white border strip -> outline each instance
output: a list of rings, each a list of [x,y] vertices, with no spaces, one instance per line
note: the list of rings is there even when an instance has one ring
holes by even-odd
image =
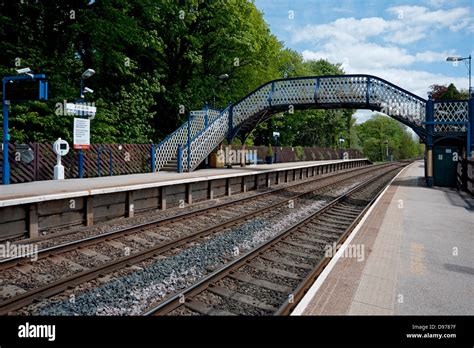
[[[61,193],[55,193],[15,198],[0,199],[0,207],[16,205],[62,199],[79,197],[111,193],[122,192],[167,186],[177,185],[185,183],[190,183],[213,180],[269,173],[278,172],[289,170],[309,168],[332,164],[367,160],[366,157],[361,159],[338,160],[316,161],[310,161],[303,164],[286,167],[266,168],[259,170],[254,170],[249,172],[245,171],[234,173],[224,173],[202,176],[189,177],[189,173],[183,173],[178,175],[188,176],[187,178],[170,179],[157,182],[150,182],[138,184],[127,185],[122,182],[113,187],[99,188],[87,190],[73,191]],[[151,175],[157,175],[157,173],[142,173],[147,177]],[[88,178],[86,179],[69,179],[71,180],[93,180],[97,178]],[[41,184],[41,181],[37,181],[36,184]],[[13,184],[17,186],[22,184]],[[51,184],[51,181],[46,182]],[[91,181],[91,185],[94,183]],[[28,194],[22,194],[23,196]]]
[[[377,204],[391,185],[396,178],[412,165],[412,163],[401,170],[390,182],[378,197],[345,241],[321,273],[308,291],[290,315],[292,316],[303,315],[304,310],[305,310],[333,268],[352,240],[358,232]],[[416,160],[413,164],[418,162]]]

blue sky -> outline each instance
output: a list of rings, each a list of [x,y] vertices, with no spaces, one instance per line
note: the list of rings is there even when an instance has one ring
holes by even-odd
[[[346,73],[365,73],[380,76],[426,98],[429,85],[454,83],[457,87],[468,89],[468,70],[462,61],[456,67],[445,61],[446,56],[452,55],[465,57],[473,53],[474,29],[474,21],[472,8],[473,0],[422,0],[416,1],[384,0],[255,0],[256,6],[264,13],[264,17],[271,30],[285,45],[300,52],[306,60],[323,58],[335,63],[342,63]]]

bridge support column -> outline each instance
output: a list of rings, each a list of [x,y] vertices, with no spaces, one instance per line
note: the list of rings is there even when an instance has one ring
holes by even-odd
[[[467,153],[467,157],[474,160],[474,92],[471,92],[470,98],[469,101],[469,116],[468,139],[466,151]]]
[[[427,145],[426,158],[426,183],[428,187],[432,187],[434,183],[433,174],[433,145]]]
[[[229,108],[228,123],[228,127],[227,140],[229,145],[233,144],[232,143],[233,138],[235,134],[234,135],[233,116],[233,108],[231,105],[231,103],[229,103]]]
[[[178,173],[182,173],[183,170],[182,165],[182,149],[181,145],[178,145],[178,147],[177,154],[178,152],[177,159],[177,171]],[[188,148],[188,159],[189,157],[189,146]],[[188,173],[189,171],[189,162],[188,164]]]
[[[426,167],[425,171],[427,187],[431,187],[434,185],[433,172],[433,148],[434,126],[433,122],[434,120],[434,102],[431,95],[430,95],[428,100],[426,104],[426,119],[427,123],[426,126],[428,134],[426,138],[426,159],[425,163]]]

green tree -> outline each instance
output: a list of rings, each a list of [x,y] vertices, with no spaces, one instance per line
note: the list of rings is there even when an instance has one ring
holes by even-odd
[[[252,2],[241,0],[230,1],[225,0],[205,1],[104,0],[92,2],[85,0],[70,2],[3,1],[0,5],[0,36],[2,43],[0,54],[0,72],[3,76],[14,72],[14,68],[28,66],[35,71],[47,74],[50,82],[50,101],[42,106],[36,102],[13,107],[11,124],[13,141],[50,141],[59,136],[71,140],[72,117],[60,117],[54,113],[57,102],[73,101],[79,97],[79,81],[81,73],[87,68],[92,68],[97,72],[86,84],[96,91],[93,96],[87,94],[87,101],[96,103],[98,110],[96,117],[92,122],[92,141],[136,142],[157,141],[170,133],[183,121],[190,110],[203,108],[204,102],[212,100],[216,76],[225,73],[230,75],[229,79],[221,82],[216,89],[218,107],[223,107],[229,102],[237,99],[264,82],[278,76],[277,58],[283,46],[271,33],[261,14]],[[186,113],[179,113],[183,106]]]
[[[467,90],[463,90],[459,91],[453,83],[452,83],[447,86],[443,85],[437,85],[437,84],[430,86],[430,92],[434,100],[456,100],[469,99],[469,94]]]
[[[121,1],[103,0],[91,4],[87,1],[63,2],[4,2],[0,5],[2,42],[7,49],[0,51],[0,69],[3,74],[12,73],[15,68],[29,66],[35,72],[45,73],[48,77],[50,88],[50,101],[41,106],[37,102],[12,106],[11,132],[13,141],[51,141],[60,136],[70,141],[72,136],[72,117],[57,115],[57,103],[79,99],[79,80],[82,72],[87,68],[94,68],[97,73],[86,84],[96,91],[93,96],[87,96],[87,101],[97,103],[98,111],[92,123],[92,142],[144,142],[155,133],[149,125],[154,113],[150,106],[155,104],[152,96],[162,89],[158,74],[152,69],[147,69],[143,59],[156,47],[150,48],[149,36],[145,30],[142,20],[143,9],[150,9],[151,1]]]
[[[0,52],[0,73],[4,75],[14,72],[15,68],[29,66],[33,71],[47,74],[50,84],[50,101],[26,103],[12,106],[11,131],[13,141],[51,141],[59,136],[70,141],[72,137],[72,116],[59,116],[55,111],[65,101],[74,101],[79,98],[79,82],[81,74],[86,68],[93,68],[97,73],[85,83],[96,92],[85,99],[96,104],[98,112],[91,124],[92,142],[102,143],[107,142],[135,143],[161,140],[183,122],[190,110],[203,108],[205,102],[211,103],[215,91],[217,107],[223,108],[231,101],[236,101],[260,85],[273,79],[298,76],[343,74],[341,66],[324,60],[304,61],[300,53],[283,46],[271,32],[261,13],[252,2],[246,0],[180,1],[130,0],[104,0],[98,1],[81,0],[72,2],[46,1],[0,2],[0,36],[3,48]],[[327,146],[337,147],[339,135],[347,139],[346,147],[354,142],[353,110],[308,110],[276,116],[260,126],[252,133],[245,143],[267,144],[273,141],[272,132],[278,130],[281,134],[280,145]],[[230,78],[221,81],[215,78],[225,72]]]
[[[356,133],[365,155],[372,161],[382,161],[386,160],[387,145],[389,154],[393,155],[395,159],[404,159],[415,158],[421,155],[422,149],[417,142],[413,138],[404,125],[391,118],[377,113],[375,116],[361,124],[357,125],[355,128]]]

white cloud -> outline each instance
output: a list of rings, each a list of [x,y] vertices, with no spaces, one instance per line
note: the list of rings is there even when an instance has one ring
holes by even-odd
[[[385,36],[384,40],[388,42],[402,44],[400,45],[405,45],[413,43],[425,38],[426,36],[426,29],[423,27],[406,27],[406,28],[399,30],[393,32]]]
[[[430,63],[438,61],[444,61],[447,56],[453,53],[452,51],[448,52],[440,52],[426,51],[417,53],[414,55],[409,54],[406,49],[393,46],[382,46],[371,42],[355,43],[351,45],[346,45],[340,42],[329,42],[323,46],[321,50],[316,51],[304,50],[302,53],[304,60],[317,59],[325,59],[333,62],[342,63],[342,67],[346,70],[351,69],[353,70],[371,68],[388,68],[409,66],[414,63],[419,62]]]
[[[455,8],[448,10],[441,10],[431,11],[425,7],[419,6],[398,6],[387,8],[388,12],[397,17],[397,21],[403,24],[398,28],[392,31],[388,33],[384,40],[400,44],[409,44],[425,38],[427,33],[446,28],[454,32],[456,32],[464,28],[469,29],[469,25],[473,22],[472,18],[469,16],[470,12],[469,8]]]
[[[445,75],[409,69],[414,63],[432,63],[445,61],[446,57],[457,53],[453,50],[445,51],[436,51],[428,50],[417,52],[415,46],[411,46],[414,53],[403,46],[412,44],[426,37],[433,32],[441,29],[454,31],[467,30],[474,26],[473,21],[469,14],[469,9],[460,7],[447,10],[440,9],[432,10],[422,6],[397,6],[387,9],[388,13],[394,16],[394,20],[377,17],[356,19],[352,17],[348,18],[341,18],[326,24],[310,25],[300,28],[293,27],[288,29],[293,35],[293,41],[299,43],[308,42],[311,46],[302,52],[303,59],[326,59],[335,63],[341,63],[345,72],[376,75],[400,86],[422,97],[426,98],[429,86],[433,84],[445,84],[453,82],[459,88],[467,88],[467,78],[455,78]]]
[[[443,85],[453,83],[459,88],[467,89],[468,85],[468,78],[456,78],[442,74],[433,73],[417,70],[395,69],[367,69],[363,71],[359,71],[356,73],[362,73],[371,74],[383,78],[424,98],[427,98],[427,93],[430,85],[439,84]]]
[[[451,0],[428,0],[429,5],[436,8],[442,7],[444,4],[449,2]]]
[[[351,17],[349,18],[340,18],[328,24],[314,25],[307,25],[301,29],[293,30],[293,40],[295,43],[307,41],[308,42],[317,42],[321,40],[342,40],[349,44],[350,43],[363,41],[368,38],[373,36],[377,36],[384,32],[390,24],[382,18],[377,17],[357,19]]]
[[[371,118],[375,113],[374,111],[364,109],[360,109],[356,111],[353,116],[356,118],[356,123],[359,124],[364,122]]]
[[[404,22],[415,25],[426,25],[448,27],[456,23],[460,20],[470,15],[470,11],[469,8],[464,8],[460,7],[447,10],[441,10],[431,11],[425,7],[417,6],[395,6],[387,9],[388,12],[396,15],[398,19]]]
[[[363,74],[370,74],[383,78],[404,88],[422,97],[426,98],[429,87],[434,84],[444,84],[453,83],[460,88],[467,88],[468,82],[468,78],[456,78],[441,74],[437,74],[424,71],[407,69],[409,65],[415,62],[425,62],[444,61],[446,56],[450,54],[446,52],[441,52],[426,51],[411,55],[404,50],[396,47],[384,47],[369,43],[364,43],[348,47],[338,46],[331,44],[324,47],[328,50],[318,51],[312,51],[306,50],[302,52],[304,60],[315,59],[326,59],[333,62],[341,62],[343,68],[346,73]],[[341,57],[346,57],[342,62]]]
[[[464,29],[471,31],[473,26],[473,18],[469,16],[470,14],[469,8],[460,7],[447,10],[440,10],[430,11],[428,8],[420,6],[398,6],[387,8],[388,13],[396,18],[389,20],[379,17],[373,17],[357,19],[352,17],[346,18],[340,18],[328,24],[311,25],[307,25],[302,28],[292,28],[292,41],[295,43],[306,42],[319,42],[323,40],[343,40],[348,44],[358,42],[362,42],[372,37],[380,36],[386,41],[403,45],[412,43],[420,40],[426,37],[427,33],[446,28],[454,32]]]
[[[421,18],[427,11],[427,7],[417,6],[410,6],[406,5],[404,6],[396,6],[388,8],[387,11],[388,12],[397,17],[399,20],[408,21]]]
[[[361,69],[367,67],[381,68],[401,66],[406,66],[411,64],[415,61],[415,57],[411,56],[403,49],[396,47],[385,47],[372,43],[359,43],[347,46],[337,42],[332,42],[325,45],[323,50],[315,52],[307,50],[302,52],[304,59],[318,59],[322,58],[334,62],[338,62],[342,63],[344,68]]]
[[[426,62],[428,63],[445,61],[446,57],[453,54],[455,52],[453,51],[438,52],[428,51],[423,51],[425,52],[420,52],[415,54],[416,61]]]

